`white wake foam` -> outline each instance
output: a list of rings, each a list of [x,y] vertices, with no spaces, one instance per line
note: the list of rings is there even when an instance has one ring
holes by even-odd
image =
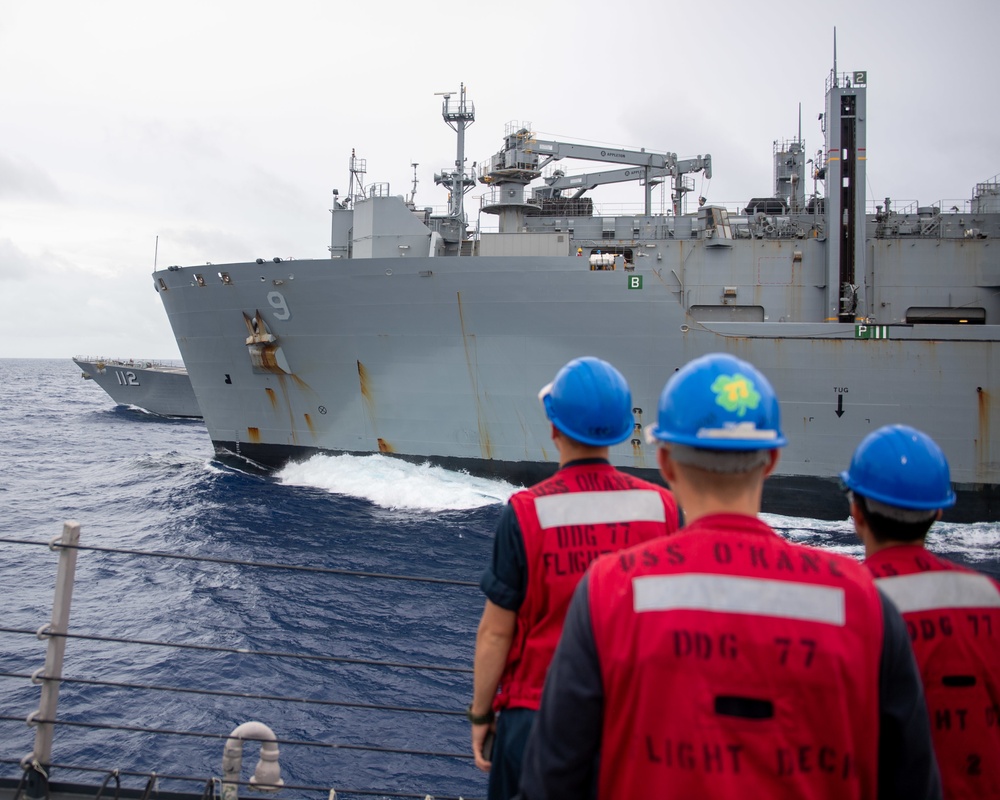
[[[418,465],[378,454],[366,456],[331,455],[316,455],[301,463],[289,463],[276,476],[283,484],[314,487],[338,494],[362,498],[384,508],[429,511],[466,510],[504,502],[519,488],[503,481],[477,478],[463,472],[456,472],[425,464]]]

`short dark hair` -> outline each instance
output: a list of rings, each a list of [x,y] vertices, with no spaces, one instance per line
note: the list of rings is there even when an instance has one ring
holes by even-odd
[[[880,543],[888,541],[917,542],[925,538],[932,524],[936,521],[936,513],[926,519],[913,522],[897,520],[873,510],[865,497],[856,493],[851,493],[851,497],[860,507],[875,540]]]

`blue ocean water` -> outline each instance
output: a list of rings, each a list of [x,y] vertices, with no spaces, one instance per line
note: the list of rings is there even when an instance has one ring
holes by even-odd
[[[120,730],[122,726],[223,735],[252,718],[268,724],[281,741],[282,776],[287,784],[413,795],[482,797],[486,780],[468,757],[468,725],[460,714],[470,699],[473,640],[484,600],[475,585],[491,551],[492,534],[503,503],[515,486],[376,456],[365,458],[319,456],[268,477],[220,464],[201,422],[161,419],[115,403],[68,360],[0,360],[0,465],[0,538],[47,541],[59,535],[64,519],[82,523],[81,545],[363,572],[368,577],[156,558],[136,554],[80,551],[70,625],[71,633],[351,659],[364,664],[69,639],[63,675],[111,682],[221,690],[255,697],[214,696],[64,683],[58,719],[110,727],[57,726],[52,763],[195,776],[220,775],[223,740]],[[1,628],[35,631],[50,619],[57,555],[44,547],[0,542]],[[33,732],[22,720],[38,706],[38,689],[24,678],[0,677],[0,777],[19,777],[16,761],[32,750]],[[995,574],[1000,573],[1000,524],[937,525],[929,542],[936,551]],[[764,517],[789,538],[860,556],[845,509],[844,522]],[[0,673],[27,674],[44,664],[44,644],[32,635],[4,631],[0,636]],[[103,776],[59,769],[52,779],[97,784]],[[163,779],[162,788],[200,792],[198,786]],[[322,705],[272,700],[265,695],[321,700]],[[441,583],[395,580],[386,575],[441,579]],[[244,780],[257,759],[251,750],[244,759]]]

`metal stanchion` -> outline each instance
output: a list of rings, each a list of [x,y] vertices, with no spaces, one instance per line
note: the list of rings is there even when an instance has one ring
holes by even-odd
[[[80,524],[74,521],[67,521],[64,525],[61,537],[55,539],[49,544],[51,549],[60,551],[55,589],[51,624],[39,630],[39,638],[49,638],[45,662],[39,709],[28,717],[29,724],[37,724],[34,750],[22,760],[22,766],[28,772],[25,796],[31,800],[40,800],[49,796],[48,771],[51,760],[54,726],[52,722],[56,719],[59,689],[68,630],[77,555],[78,551],[75,546],[80,542]],[[35,723],[35,718],[42,721]]]

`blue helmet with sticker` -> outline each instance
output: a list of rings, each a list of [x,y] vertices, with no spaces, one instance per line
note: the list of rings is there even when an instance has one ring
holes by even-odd
[[[710,450],[729,451],[745,451],[781,448],[788,443],[781,431],[778,399],[766,378],[751,364],[725,353],[713,353],[693,360],[672,375],[663,389],[659,399],[657,423],[646,430],[649,442],[660,441]]]
[[[934,510],[954,506],[956,498],[951,486],[949,465],[943,452],[933,439],[923,432],[906,425],[889,425],[878,429],[864,438],[855,451],[848,469],[839,475],[846,486],[852,491],[867,498],[898,508],[918,510]]]
[[[553,382],[542,388],[539,395],[547,416],[557,429],[576,441],[593,446],[608,446],[621,442],[630,435],[634,422],[631,393],[625,378],[610,364],[596,357],[582,357],[570,361],[558,373]]]

